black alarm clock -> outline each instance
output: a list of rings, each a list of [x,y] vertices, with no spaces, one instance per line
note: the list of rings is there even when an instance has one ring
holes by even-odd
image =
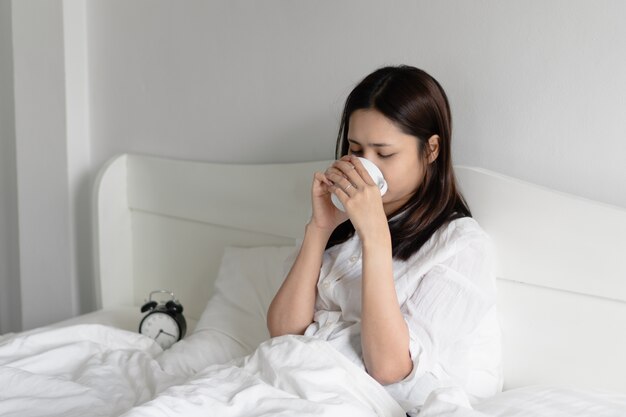
[[[182,313],[184,308],[175,297],[174,293],[168,290],[158,290],[150,292],[148,300],[141,308],[142,313],[148,312],[141,321],[139,327],[139,333],[154,339],[164,350],[170,347],[176,342],[182,339],[185,335],[187,326],[186,321]],[[170,299],[165,302],[159,302],[152,300],[153,294],[170,294]]]

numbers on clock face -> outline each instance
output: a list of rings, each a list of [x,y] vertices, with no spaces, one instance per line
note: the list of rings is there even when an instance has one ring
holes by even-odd
[[[145,317],[141,324],[141,333],[155,340],[163,349],[167,349],[179,339],[179,330],[178,325],[174,319],[166,313],[157,313],[150,314]]]

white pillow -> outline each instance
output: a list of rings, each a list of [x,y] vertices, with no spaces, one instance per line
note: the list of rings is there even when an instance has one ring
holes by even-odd
[[[215,285],[215,289],[194,331],[184,339],[175,344],[161,355],[158,360],[165,371],[175,374],[190,375],[212,364],[223,363],[250,353],[262,342],[269,338],[266,322],[266,314],[270,303],[295,259],[296,250],[294,246],[265,246],[252,248],[230,247],[225,248]]]

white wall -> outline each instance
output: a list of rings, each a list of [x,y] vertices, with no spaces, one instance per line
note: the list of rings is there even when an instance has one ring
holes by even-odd
[[[37,327],[94,309],[90,227],[90,201],[91,189],[90,140],[88,136],[88,115],[85,0],[51,0],[44,2],[34,0],[2,1],[2,52],[2,68],[7,70],[0,78],[3,116],[2,141],[2,175],[0,183],[3,192],[0,201],[0,243],[2,267],[0,271],[0,297],[5,301],[0,308],[0,332]]]
[[[22,326],[27,329],[70,317],[77,312],[76,277],[73,271],[74,267],[72,246],[68,174],[64,55],[62,7],[59,1],[38,2],[29,0],[12,2],[12,9],[15,116],[18,220],[19,238],[20,281]]]
[[[17,222],[18,213],[17,206],[16,163],[14,111],[13,94],[13,71],[11,5],[9,1],[0,0],[0,333],[7,331],[15,331],[20,329],[21,315],[19,280],[19,244]]]
[[[305,161],[332,157],[340,111],[347,92],[365,75],[381,65],[405,63],[426,69],[442,83],[452,101],[455,163],[480,166],[571,193],[626,208],[626,117],[626,27],[623,23],[626,1],[536,0],[523,1],[323,0],[313,2],[301,0],[225,0],[173,2],[165,0],[90,0],[83,15],[84,0],[55,0],[62,9],[62,37],[55,62],[63,67],[62,88],[49,81],[44,89],[63,92],[64,122],[68,123],[65,140],[56,146],[65,146],[67,178],[50,191],[66,193],[66,213],[59,215],[70,222],[62,231],[66,258],[48,280],[73,285],[54,295],[56,304],[73,303],[72,314],[95,306],[86,245],[90,238],[85,192],[95,171],[109,158],[120,152],[136,152],[196,160],[246,162]],[[5,228],[17,221],[17,214],[10,211],[10,197],[0,199]],[[0,259],[14,257],[15,238],[0,239]],[[18,177],[38,172],[37,167],[17,164]],[[17,285],[7,272],[0,272],[0,286]],[[50,11],[42,25],[54,25],[59,13]],[[35,250],[26,246],[22,259],[32,259]],[[44,308],[31,314],[49,321]],[[75,282],[61,276],[64,269],[75,275]],[[1,40],[0,54],[8,54],[6,39]],[[7,88],[7,75],[0,75],[0,88]],[[9,172],[8,186],[12,167],[3,165],[3,175]],[[18,122],[17,147],[22,147]],[[86,44],[76,41],[82,31]],[[37,156],[26,154],[25,159],[35,161]],[[21,230],[27,239],[35,234]],[[3,137],[11,128],[1,127]],[[44,231],[44,238],[51,239],[50,231]],[[23,97],[17,88],[16,102]]]
[[[573,0],[489,1],[415,1],[333,0],[315,1],[271,0],[262,2],[229,0],[175,2],[110,0],[89,3],[89,24],[93,151],[94,163],[100,164],[115,153],[128,150],[183,158],[242,162],[306,160],[331,157],[341,105],[349,88],[367,73],[384,64],[408,63],[424,68],[441,81],[451,98],[455,126],[454,147],[456,163],[477,165],[571,193],[626,207],[626,98],[626,24],[626,2]]]

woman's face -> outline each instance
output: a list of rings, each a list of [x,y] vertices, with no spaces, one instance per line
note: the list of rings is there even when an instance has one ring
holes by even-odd
[[[347,136],[350,144],[348,154],[366,158],[376,164],[380,169],[388,185],[388,189],[382,199],[385,213],[389,215],[402,206],[415,193],[422,181],[424,173],[424,166],[418,150],[418,139],[401,131],[394,123],[378,111],[373,109],[360,109],[353,112],[350,118]]]

